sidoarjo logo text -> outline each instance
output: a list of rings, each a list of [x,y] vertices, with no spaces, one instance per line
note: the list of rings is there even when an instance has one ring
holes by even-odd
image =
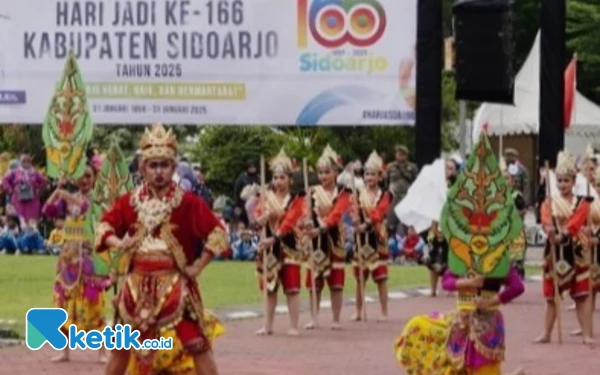
[[[68,337],[62,332],[61,327],[68,321],[68,313],[62,308],[31,308],[26,315],[26,346],[32,350],[38,350],[48,343],[56,350],[71,349],[83,349],[98,350],[103,347],[109,350],[149,349],[156,350],[170,350],[173,346],[172,338],[149,339],[139,342],[140,332],[132,329],[130,325],[117,324],[114,328],[107,326],[101,331],[97,330],[84,331],[78,330],[76,326],[72,324],[68,327]]]
[[[373,54],[372,49],[386,33],[387,21],[385,10],[378,0],[297,0],[297,47],[304,52],[299,54],[299,71],[308,73],[329,72],[341,72],[382,73],[388,70],[389,64],[386,57]],[[311,46],[309,39],[313,42]]]

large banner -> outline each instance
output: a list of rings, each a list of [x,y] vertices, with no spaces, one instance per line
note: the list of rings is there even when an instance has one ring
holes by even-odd
[[[324,125],[415,124],[415,64],[417,0],[95,0],[20,0],[2,2],[0,9],[0,123],[42,123],[70,49],[76,55],[88,91],[93,121],[98,124],[146,124],[159,121],[170,124],[235,124]]]

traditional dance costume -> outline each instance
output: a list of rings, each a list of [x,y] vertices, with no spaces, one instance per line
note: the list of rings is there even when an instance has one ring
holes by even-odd
[[[600,291],[600,199],[595,199],[590,208],[590,220],[592,227],[593,237],[597,239],[598,243],[594,244],[590,244],[591,277],[595,291]],[[597,171],[595,179],[596,184],[600,184],[600,167]]]
[[[80,206],[68,204],[62,199],[47,203],[43,210],[44,215],[51,218],[57,218],[67,215],[64,226],[65,240],[58,258],[56,279],[54,289],[54,306],[62,308],[68,312],[68,320],[63,327],[64,333],[68,332],[69,325],[73,324],[77,326],[78,330],[103,330],[105,326],[104,309],[105,305],[104,293],[111,285],[110,278],[95,275],[92,247],[93,236],[90,232],[88,224],[88,216],[90,205],[88,197],[78,193],[74,195],[83,202]]]
[[[357,250],[353,259],[354,273],[355,277],[359,278],[359,268],[362,262],[364,280],[367,280],[370,274],[373,279],[377,283],[387,280],[388,276],[388,266],[390,258],[388,243],[388,233],[385,220],[390,205],[392,201],[391,193],[380,188],[372,191],[365,187],[359,190],[356,208],[358,211],[356,215],[361,223],[367,224],[366,232],[357,234]],[[383,160],[375,153],[373,152],[365,164],[365,169],[367,169],[379,172],[383,166]]]
[[[445,273],[442,282],[443,289],[458,293],[457,311],[446,314],[437,313],[416,317],[409,321],[396,341],[396,358],[409,375],[501,375],[501,363],[504,359],[505,349],[505,325],[499,306],[510,302],[524,292],[524,285],[516,269],[511,264],[506,244],[515,239],[522,228],[523,223],[510,198],[511,193],[506,181],[502,176],[489,142],[484,132],[465,168],[449,191],[440,222],[443,232],[449,243],[448,269]],[[503,235],[498,236],[499,228],[503,229]]]
[[[409,375],[500,375],[505,352],[505,329],[503,316],[499,308],[477,309],[475,302],[477,298],[490,299],[496,296],[502,304],[508,303],[523,293],[524,286],[516,269],[512,267],[507,277],[503,279],[486,279],[481,290],[458,291],[457,311],[445,314],[439,313],[415,317],[407,323],[402,333],[396,341],[396,357]],[[459,278],[451,273],[446,271],[442,283],[443,290],[456,291],[456,285]],[[505,289],[500,291],[503,284]]]
[[[585,199],[573,196],[569,197],[555,196],[550,199],[546,199],[541,208],[541,219],[543,227],[553,226],[558,233],[564,233],[563,241],[555,247],[555,253],[556,265],[553,264],[552,247],[549,241],[547,241],[544,252],[543,279],[543,296],[548,300],[553,300],[555,295],[554,278],[557,278],[559,293],[569,291],[572,298],[584,297],[589,294],[590,270],[589,264],[584,257],[582,244],[578,236],[580,230],[586,223],[590,203]]]
[[[267,252],[266,266],[267,270],[267,289],[272,292],[277,291],[280,284],[285,294],[296,294],[300,292],[301,284],[301,273],[302,255],[297,246],[300,236],[299,229],[300,221],[305,213],[305,193],[288,193],[282,201],[273,190],[266,190],[264,196],[260,196],[260,202],[256,209],[255,217],[259,218],[266,215],[268,219],[266,226],[266,238],[275,237],[274,245]],[[292,163],[282,150],[278,156],[270,162],[272,171],[291,171]],[[256,263],[260,290],[264,289],[263,263],[264,251],[259,251]]]
[[[448,248],[448,244],[443,235],[437,235],[433,229],[428,234],[427,238],[428,248],[428,253],[425,259],[424,263],[429,270],[436,273],[439,276],[443,276],[447,268]]]
[[[310,201],[312,225],[316,228],[321,228],[321,234],[313,240],[313,254],[307,254],[309,259],[305,265],[308,269],[306,276],[306,288],[312,291],[313,283],[313,275],[312,270],[316,269],[316,281],[315,288],[317,292],[321,291],[324,285],[324,278],[331,290],[343,290],[345,283],[345,266],[346,252],[344,247],[345,237],[344,223],[342,219],[350,207],[351,191],[341,186],[336,186],[333,191],[327,191],[322,185],[312,186],[310,193]],[[329,168],[333,171],[340,167],[340,156],[328,145],[323,152],[317,163],[319,168]]]
[[[176,337],[185,350],[135,351],[135,365],[130,365],[136,374],[152,374],[167,371],[185,372],[193,368],[193,363],[182,361],[181,357],[186,353],[199,354],[211,349],[213,339],[222,332],[222,326],[204,308],[197,281],[186,274],[186,269],[198,259],[197,243],[205,242],[204,251],[214,256],[220,254],[227,249],[227,239],[224,228],[206,204],[194,194],[183,191],[174,184],[170,185],[164,198],[156,197],[149,186],[145,184],[132,192],[120,197],[104,215],[98,227],[95,246],[96,252],[108,251],[107,239],[112,236],[122,238],[128,235],[135,240],[130,259],[130,264],[117,298],[118,320],[141,332],[140,339],[156,339],[169,336]],[[175,159],[177,147],[175,137],[160,125],[156,125],[142,137],[141,148],[145,159],[156,157]],[[180,368],[171,368],[176,363]]]

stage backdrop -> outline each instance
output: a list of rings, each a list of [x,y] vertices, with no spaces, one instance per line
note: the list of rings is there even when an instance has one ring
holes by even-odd
[[[417,0],[140,0],[136,1],[21,0],[3,3],[0,21],[0,123],[41,123],[70,49],[76,54],[87,88],[94,122],[104,124],[145,124],[158,121],[173,124],[256,124],[325,125],[414,124],[416,66],[415,61]]]

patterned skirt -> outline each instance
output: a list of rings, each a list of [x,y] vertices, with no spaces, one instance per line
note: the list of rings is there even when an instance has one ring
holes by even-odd
[[[448,314],[435,313],[415,317],[409,321],[395,343],[395,350],[396,358],[408,375],[501,375],[501,366],[500,361],[485,364],[473,369],[458,363],[450,354],[449,349],[450,336],[457,318],[457,314],[453,312]]]
[[[173,375],[180,375],[190,373],[194,373],[194,362],[192,356],[185,350],[174,329],[170,328],[160,332],[160,336],[166,338],[172,338],[173,342],[173,346],[172,350],[164,350],[158,351],[153,355],[148,358],[148,351],[141,350],[132,352],[128,366],[128,375],[154,375],[162,373],[167,373]],[[204,310],[204,315],[203,326],[205,330],[205,335],[212,345],[215,339],[225,333],[225,328],[216,316],[210,310]],[[152,363],[149,365],[147,362],[150,357]]]

